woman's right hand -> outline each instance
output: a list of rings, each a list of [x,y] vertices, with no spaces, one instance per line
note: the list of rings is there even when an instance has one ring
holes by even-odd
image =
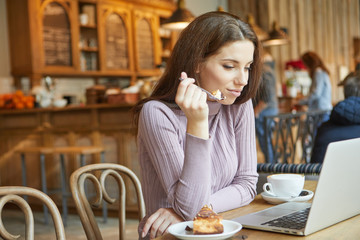
[[[150,235],[150,239],[152,239],[161,236],[165,233],[167,232],[168,227],[176,223],[182,222],[184,220],[171,208],[160,208],[153,214],[148,218],[143,228],[142,233],[142,238],[147,238],[148,234]]]
[[[180,83],[176,94],[175,101],[184,113],[187,118],[187,133],[205,139],[209,139],[208,126],[208,119],[209,109],[207,103],[207,97],[206,93],[201,90],[198,86],[194,84],[195,80],[192,78],[188,78],[186,73],[182,71],[181,75],[181,79],[184,79]]]

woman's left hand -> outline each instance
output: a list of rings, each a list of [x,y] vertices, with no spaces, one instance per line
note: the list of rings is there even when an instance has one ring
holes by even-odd
[[[153,214],[149,217],[144,226],[142,233],[142,237],[144,238],[148,233],[150,230],[150,238],[152,239],[160,236],[164,234],[167,230],[170,225],[181,222],[184,220],[171,208],[161,208],[158,210]]]

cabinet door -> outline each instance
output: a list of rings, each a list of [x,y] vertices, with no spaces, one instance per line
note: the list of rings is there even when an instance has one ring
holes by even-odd
[[[156,66],[161,63],[160,50],[159,52],[160,47],[158,46],[160,41],[159,34],[158,35],[159,27],[159,17],[151,12],[147,12],[135,10],[134,13],[134,24],[135,62],[135,66],[140,75],[153,75],[159,72]]]
[[[45,72],[70,71],[70,72],[74,70],[73,54],[73,44],[72,17],[71,13],[72,9],[72,3],[67,1],[54,0],[52,1],[46,1],[42,2],[39,12],[40,30],[41,39],[40,44],[42,45],[41,62]]]
[[[79,33],[78,45],[79,51],[79,61],[80,71],[85,72],[91,72],[93,73],[99,71],[99,58],[98,35],[99,37],[98,30],[99,27],[97,13],[98,4],[95,2],[79,0],[78,5],[78,10],[77,15],[78,19]]]
[[[130,10],[120,7],[108,6],[104,5],[106,6],[102,6],[101,15],[101,22],[102,20],[101,29],[101,34],[103,47],[102,48],[103,52],[102,56],[101,61],[102,70],[107,71],[129,73],[134,69],[133,63],[132,46],[131,16]]]

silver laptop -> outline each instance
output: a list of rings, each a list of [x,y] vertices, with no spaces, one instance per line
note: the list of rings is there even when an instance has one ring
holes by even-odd
[[[354,216],[360,214],[360,192],[357,187],[360,182],[360,138],[354,139],[329,143],[325,156],[314,197],[312,203],[296,202],[289,202],[277,205],[261,211],[249,214],[233,219],[233,220],[242,224],[244,228],[255,229],[297,235],[308,235]]]

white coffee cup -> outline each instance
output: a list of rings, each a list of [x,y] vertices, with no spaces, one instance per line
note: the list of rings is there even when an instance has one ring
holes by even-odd
[[[273,174],[275,175],[270,175],[267,177],[267,181],[268,182],[263,185],[263,190],[267,193],[272,196],[283,197],[298,197],[302,190],[304,185],[305,179],[304,175],[296,174]]]

